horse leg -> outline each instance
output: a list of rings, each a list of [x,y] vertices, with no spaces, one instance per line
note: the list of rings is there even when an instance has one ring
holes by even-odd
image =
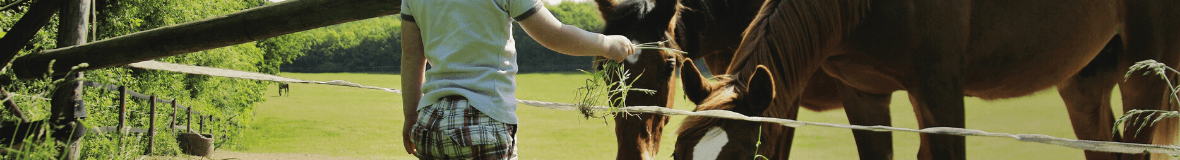
[[[969,3],[964,1],[923,1],[913,3],[914,12],[911,19],[913,27],[907,27],[903,33],[912,33],[913,37],[907,37],[908,43],[913,45],[912,52],[894,53],[908,56],[911,65],[907,70],[906,79],[901,80],[909,93],[920,128],[942,127],[965,128],[964,95],[964,56],[967,50],[969,27],[965,20],[969,19]],[[965,160],[965,138],[961,136],[937,134],[920,134],[921,140],[921,145],[918,158],[926,160]]]
[[[1180,22],[1171,17],[1180,16],[1180,12],[1173,9],[1180,7],[1180,1],[1160,0],[1147,0],[1143,1],[1125,1],[1125,26],[1121,34],[1125,40],[1126,51],[1120,58],[1120,68],[1126,68],[1139,61],[1153,59],[1172,67],[1177,67],[1180,62],[1180,31],[1176,31],[1175,28],[1180,28]],[[1138,72],[1119,83],[1120,89],[1123,97],[1124,111],[1135,109],[1164,110],[1176,111],[1175,102],[1170,102],[1169,97],[1168,82],[1153,74],[1148,76],[1140,76],[1142,72]],[[1124,125],[1123,140],[1127,142],[1139,143],[1172,144],[1177,136],[1177,118],[1167,118],[1159,122],[1138,130],[1141,125],[1129,123]],[[1133,154],[1131,155],[1123,155],[1123,159],[1147,159],[1145,154]],[[1170,73],[1169,79],[1174,81],[1178,77]],[[1155,118],[1142,115],[1134,118]]]
[[[910,98],[914,108],[916,117],[918,118],[919,128],[944,127],[962,128],[965,126],[963,101],[962,98],[961,85],[945,86],[951,89],[951,87],[960,89],[960,92],[950,92],[930,93],[934,91],[921,91],[917,92],[910,90],[911,95]],[[921,144],[918,155],[918,159],[927,160],[948,160],[953,159],[960,160],[965,159],[965,138],[961,136],[934,134],[924,134],[920,134]]]
[[[840,93],[849,122],[853,125],[879,126],[891,126],[891,119],[889,108],[891,98],[891,94],[876,94],[866,93],[846,85],[841,84],[837,86],[840,88]],[[860,130],[852,130],[856,142],[859,155],[861,160],[876,159],[893,159],[893,144],[891,132],[879,132]]]
[[[1075,135],[1081,140],[1112,141],[1118,134],[1112,135],[1114,120],[1110,101],[1113,88],[1123,74],[1118,70],[1118,55],[1123,51],[1121,38],[1115,38],[1102,50],[1100,54],[1078,73],[1063,83],[1058,85],[1058,92],[1066,104]],[[1086,158],[1090,160],[1100,160],[1117,159],[1117,154],[1108,152],[1084,151]]]

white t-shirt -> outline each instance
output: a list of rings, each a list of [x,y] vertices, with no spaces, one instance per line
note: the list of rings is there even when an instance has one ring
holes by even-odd
[[[515,45],[512,35],[512,21],[525,19],[544,7],[538,0],[403,0],[401,13],[403,20],[415,22],[420,29],[425,55],[432,68],[425,72],[425,81],[421,89],[424,95],[417,106],[419,110],[434,103],[441,98],[454,95],[466,97],[472,106],[490,117],[503,123],[518,124],[515,112],[517,103],[514,92],[516,88],[515,77],[518,71]]]

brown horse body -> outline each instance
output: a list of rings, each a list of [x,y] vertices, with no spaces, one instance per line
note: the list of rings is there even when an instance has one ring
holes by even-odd
[[[1109,98],[1115,84],[1120,85],[1125,109],[1152,109],[1175,110],[1165,97],[1167,83],[1153,76],[1132,76],[1123,81],[1122,76],[1130,65],[1141,60],[1155,59],[1171,66],[1177,66],[1180,33],[1168,30],[1180,27],[1179,13],[1168,8],[1180,7],[1180,2],[1163,0],[1127,1],[1076,1],[1064,0],[920,1],[810,0],[769,0],[750,26],[727,72],[737,76],[720,84],[709,84],[692,69],[683,69],[686,95],[699,105],[698,109],[727,109],[750,115],[764,115],[774,117],[792,117],[805,94],[805,87],[835,86],[851,119],[887,113],[888,95],[897,90],[908,91],[921,127],[964,127],[963,96],[974,96],[986,99],[1017,97],[1056,86],[1066,103],[1076,133],[1080,139],[1145,143],[1170,143],[1176,132],[1174,120],[1160,125],[1168,128],[1148,127],[1138,134],[1131,132],[1121,137],[1111,134],[1113,118]],[[674,155],[679,159],[713,155],[720,159],[753,158],[758,123],[690,117],[682,127]],[[964,137],[922,134],[919,159],[965,159]],[[773,159],[785,159],[790,143],[788,138],[761,139],[765,143],[758,152]],[[891,146],[861,144],[862,137],[857,136],[862,158],[891,159]],[[702,147],[698,142],[726,142],[718,151],[693,151]],[[1086,151],[1087,159],[1116,159],[1120,155]],[[808,84],[823,75],[837,79],[836,84]],[[887,142],[877,136],[862,140],[868,144]],[[701,140],[725,134],[725,141]],[[1121,155],[1123,159],[1144,159],[1141,155]],[[729,132],[714,132],[715,127]],[[719,152],[714,154],[693,152]]]
[[[279,86],[279,96],[283,96],[284,91],[289,97],[289,89],[290,87],[288,83],[280,83]]]
[[[639,59],[643,62],[623,66],[628,70],[645,73],[644,78],[636,79],[632,87],[656,90],[660,95],[631,94],[626,104],[634,106],[650,105],[655,106],[672,106],[673,99],[657,98],[673,95],[675,88],[672,81],[675,73],[661,72],[679,69],[681,65],[667,59],[681,56],[688,59],[704,59],[709,70],[715,74],[725,74],[734,53],[741,41],[741,34],[753,20],[764,1],[756,0],[731,1],[727,0],[689,0],[681,1],[675,17],[660,16],[653,18],[644,14],[666,10],[649,8],[645,6],[657,6],[643,1],[619,4],[611,0],[597,0],[603,17],[607,20],[605,34],[624,35],[642,42],[671,40],[674,46],[688,53],[684,55],[651,50],[644,53],[658,52],[654,55],[644,55]],[[621,117],[616,119],[616,135],[618,147],[617,159],[650,159],[658,150],[660,136],[668,117],[651,114],[639,114],[631,117]],[[836,90],[829,89],[840,84],[833,78],[821,73],[817,73],[803,99],[800,106],[811,110],[822,111],[841,108],[841,100]],[[771,129],[767,129],[767,138],[785,138],[786,143],[767,144],[789,151],[793,128],[768,125]],[[878,125],[883,123],[875,120],[884,119],[884,125],[888,125],[889,118],[887,114],[883,117],[861,118],[852,124]],[[876,132],[876,134],[891,138],[891,134]],[[654,2],[657,3],[678,3],[672,0]],[[795,113],[781,118],[795,119]],[[790,152],[779,152],[785,157]]]

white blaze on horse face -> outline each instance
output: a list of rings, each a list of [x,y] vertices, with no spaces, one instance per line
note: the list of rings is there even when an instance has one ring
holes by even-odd
[[[633,47],[634,53],[626,57],[626,61],[630,64],[636,64],[639,59],[639,57],[641,54],[642,49],[636,48]],[[636,41],[632,41],[633,44],[640,44]]]
[[[704,136],[693,149],[693,160],[715,160],[719,155],[721,151],[723,146],[728,143],[728,136],[726,132],[719,127],[713,127]]]

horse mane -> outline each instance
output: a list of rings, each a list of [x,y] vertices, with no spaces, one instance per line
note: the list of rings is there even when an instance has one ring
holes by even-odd
[[[703,128],[707,128],[722,125],[726,119],[701,117],[695,116],[690,116],[685,118],[677,132],[681,134],[682,136],[686,134],[691,135],[697,134],[702,135],[708,130]],[[746,90],[747,86],[739,80],[731,77],[737,77],[732,75],[717,75],[713,77],[722,84],[726,84],[728,86],[721,86],[722,90],[727,90],[731,89],[736,90]],[[731,105],[731,104],[738,101],[722,101],[730,104],[708,105],[699,105],[692,111],[713,110],[731,110],[737,105]],[[710,95],[711,98],[739,98],[735,95]],[[713,93],[724,92],[728,92],[726,91],[718,91]]]
[[[748,87],[743,75],[752,74],[757,65],[766,65],[771,68],[777,81],[787,81],[799,76],[809,76],[810,72],[804,72],[799,66],[814,62],[822,48],[839,40],[841,35],[850,32],[864,14],[868,11],[869,5],[867,0],[768,0],[754,20],[743,34],[742,44],[738,49],[728,71],[734,75],[718,77],[720,83],[737,90],[745,91]],[[696,117],[691,116],[686,118],[678,131],[681,136],[692,135],[703,135],[709,127],[724,125],[727,119]],[[739,106],[731,104],[722,105],[698,105],[697,111],[718,109],[729,110]],[[711,95],[712,98],[735,98],[734,101],[725,101],[725,103],[733,103],[740,100],[734,94],[729,97],[716,97],[719,95]]]
[[[743,39],[727,72],[751,74],[758,65],[765,65],[770,69],[776,81],[786,83],[780,83],[776,90],[783,92],[786,88],[780,86],[787,86],[791,88],[801,89],[807,81],[800,81],[799,77],[810,76],[819,65],[813,65],[823,58],[822,53],[825,47],[830,47],[842,40],[844,36],[851,32],[869,9],[869,0],[768,0],[754,20],[743,34]],[[798,95],[779,94],[779,97],[790,97]]]

